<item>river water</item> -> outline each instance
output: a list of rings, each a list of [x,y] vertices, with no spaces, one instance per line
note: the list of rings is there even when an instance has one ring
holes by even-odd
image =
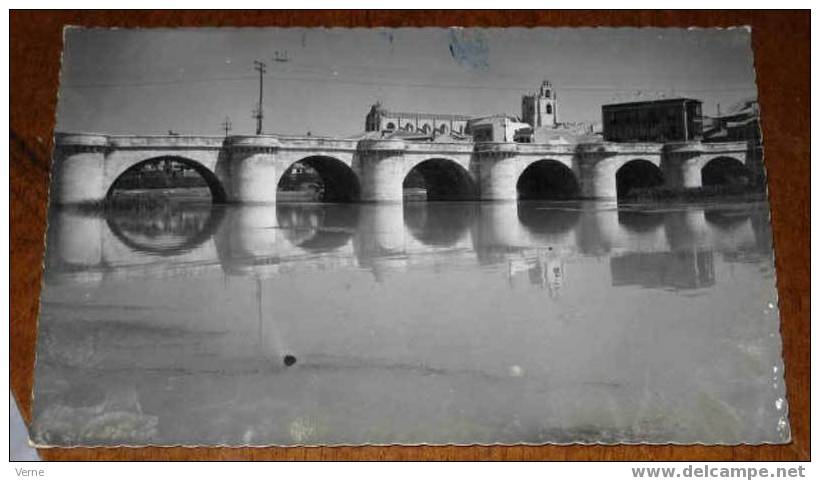
[[[49,445],[205,445],[563,443],[781,443],[789,440],[770,229],[766,203],[630,207],[604,202],[502,203],[316,204],[225,206],[194,202],[109,209],[108,213],[56,208],[50,214],[35,383],[34,442]]]

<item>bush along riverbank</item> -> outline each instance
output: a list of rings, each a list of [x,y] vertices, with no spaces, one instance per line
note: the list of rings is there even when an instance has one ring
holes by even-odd
[[[765,187],[742,185],[713,185],[693,188],[651,187],[632,189],[618,200],[622,201],[639,203],[648,202],[656,203],[663,202],[695,202],[721,199],[744,200],[765,200],[766,196]]]

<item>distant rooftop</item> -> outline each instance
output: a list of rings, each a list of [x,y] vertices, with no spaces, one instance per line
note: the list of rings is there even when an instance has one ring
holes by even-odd
[[[408,118],[430,118],[440,120],[452,120],[465,121],[470,119],[470,116],[455,114],[429,113],[430,112],[406,112],[389,110],[383,107],[381,103],[376,103],[371,107],[371,111],[378,111],[381,115]]]
[[[758,103],[757,98],[753,97],[749,97],[738,102],[730,107],[727,111],[727,115],[742,113],[749,111],[756,108]]]
[[[470,116],[455,114],[425,113],[426,112],[404,112],[381,110],[380,112],[384,115],[405,118],[429,118],[441,120],[458,120],[465,121],[470,119]]]
[[[507,119],[518,122],[521,122],[520,117],[503,113],[497,113],[499,114],[494,114],[472,117],[468,118],[473,122],[485,121],[493,119]]]
[[[612,107],[643,106],[641,105],[658,104],[665,103],[674,104],[684,102],[697,102],[702,103],[702,101],[698,99],[689,98],[683,97],[677,97],[673,98],[663,98],[651,100],[635,101],[620,103],[603,104],[603,108]]]

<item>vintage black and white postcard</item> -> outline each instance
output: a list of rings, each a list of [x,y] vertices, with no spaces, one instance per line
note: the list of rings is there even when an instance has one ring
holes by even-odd
[[[750,29],[573,28],[497,29],[70,29],[65,32],[36,364],[32,439],[38,446],[223,446],[421,444],[665,443],[742,444],[784,443],[790,441],[759,110]]]

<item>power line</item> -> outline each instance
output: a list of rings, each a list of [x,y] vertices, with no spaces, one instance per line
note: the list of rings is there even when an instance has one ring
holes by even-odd
[[[390,67],[379,67],[366,64],[362,65],[342,64],[333,63],[329,65],[317,65],[302,63],[293,63],[294,68],[288,68],[287,72],[300,72],[317,75],[327,76],[364,77],[368,79],[376,78],[395,77],[405,78],[419,72],[417,67],[394,66]],[[541,78],[547,72],[519,71],[514,73],[505,71],[495,72],[491,75],[498,80],[506,79]],[[564,81],[559,84],[569,84],[576,83],[578,79],[584,79],[589,78],[588,74],[584,73],[579,70],[578,73],[568,75],[565,71],[559,77]],[[651,76],[654,80],[665,79],[671,82],[680,79],[682,75],[654,71]],[[701,71],[700,80],[709,79],[716,83],[723,81],[714,77],[704,77]],[[432,75],[437,75],[436,70],[426,70],[425,72]],[[448,75],[445,71],[441,70],[440,75]]]
[[[256,77],[246,76],[244,77],[222,77],[199,79],[173,80],[165,81],[130,82],[120,83],[83,84],[69,84],[61,85],[61,88],[76,89],[111,88],[138,87],[161,85],[181,85],[195,83],[209,83],[230,82],[254,80]]]
[[[467,90],[522,91],[527,92],[533,90],[533,86],[517,86],[445,84],[437,83],[421,83],[386,81],[373,81],[347,80],[336,77],[272,76],[271,79],[285,81],[332,83],[367,86],[444,89]],[[754,86],[742,86],[736,85],[727,87],[691,89],[685,89],[674,87],[639,87],[621,88],[597,86],[580,87],[562,86],[560,91],[581,92],[634,92],[639,91],[648,92],[662,90],[674,90],[678,92],[695,93],[728,92],[748,92],[757,90]],[[192,83],[211,83],[245,81],[252,80],[256,77],[235,77],[231,78],[220,78],[168,81],[121,83],[63,85],[62,88],[71,89],[116,88],[141,87],[160,85],[182,85]]]
[[[466,90],[528,91],[533,91],[533,86],[503,86],[483,85],[469,86],[452,84],[381,82],[345,80],[337,78],[282,77],[273,77],[277,80],[307,82],[328,82],[344,84],[422,88],[432,88]],[[675,87],[660,88],[656,87],[648,88],[633,87],[627,88],[597,87],[581,87],[561,86],[560,91],[569,91],[590,92],[594,91],[609,92],[626,92],[666,90],[674,90],[680,92],[696,93],[701,92],[744,91],[754,91],[755,87],[736,86],[732,87],[700,89],[683,89]]]

